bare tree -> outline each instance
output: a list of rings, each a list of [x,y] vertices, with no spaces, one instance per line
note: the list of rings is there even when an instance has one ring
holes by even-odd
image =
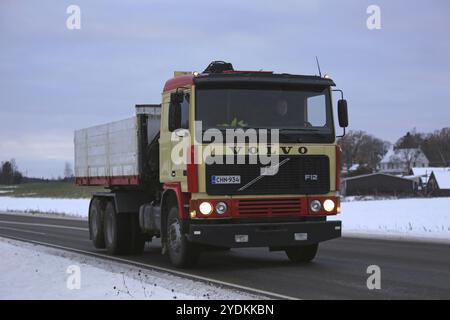
[[[0,172],[0,184],[6,184],[8,185],[21,183],[23,178],[22,173],[19,171],[14,158],[9,161],[5,161],[1,163]]]
[[[342,149],[342,164],[348,169],[354,164],[359,164],[364,166],[371,170],[376,169],[377,165],[389,148],[389,143],[378,138],[363,131],[349,131],[345,136],[338,141],[338,143]]]
[[[416,148],[404,148],[402,149],[398,149],[399,156],[400,158],[400,162],[405,164],[405,172],[409,172],[418,158],[420,154],[420,149]]]
[[[70,162],[65,162],[64,171],[64,177],[65,179],[69,179],[73,177],[73,171],[72,166]]]

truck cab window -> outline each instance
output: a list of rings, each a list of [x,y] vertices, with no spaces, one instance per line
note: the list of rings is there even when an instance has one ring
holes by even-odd
[[[322,127],[326,125],[327,118],[326,117],[326,109],[325,94],[320,94],[322,95],[312,96],[307,98],[306,109],[307,115],[306,120],[314,127]]]

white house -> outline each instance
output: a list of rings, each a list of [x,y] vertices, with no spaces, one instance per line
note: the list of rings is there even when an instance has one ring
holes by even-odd
[[[384,156],[379,165],[379,171],[383,173],[396,174],[408,174],[411,168],[416,167],[429,167],[429,161],[425,155],[420,148],[409,148],[395,149],[391,148]]]

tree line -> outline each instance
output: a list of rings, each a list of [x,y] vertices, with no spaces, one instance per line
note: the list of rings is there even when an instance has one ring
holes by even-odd
[[[66,162],[64,165],[63,177],[59,176],[55,179],[55,178],[48,179],[44,178],[38,178],[28,177],[19,170],[17,165],[15,159],[10,159],[12,160],[2,161],[0,167],[0,185],[14,185],[22,183],[31,182],[43,182],[55,180],[62,181],[72,181],[74,178],[73,170],[72,166],[70,162]]]
[[[15,161],[16,160],[12,159],[8,161],[4,161],[1,163],[0,172],[0,184],[9,185],[18,184],[22,182],[23,180],[23,174],[19,171]]]

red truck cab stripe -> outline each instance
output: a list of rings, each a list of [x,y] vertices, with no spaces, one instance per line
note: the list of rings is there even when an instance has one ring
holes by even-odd
[[[192,193],[198,192],[198,167],[196,159],[196,149],[194,145],[193,144],[190,148],[188,156],[187,169],[187,179],[188,191]]]

